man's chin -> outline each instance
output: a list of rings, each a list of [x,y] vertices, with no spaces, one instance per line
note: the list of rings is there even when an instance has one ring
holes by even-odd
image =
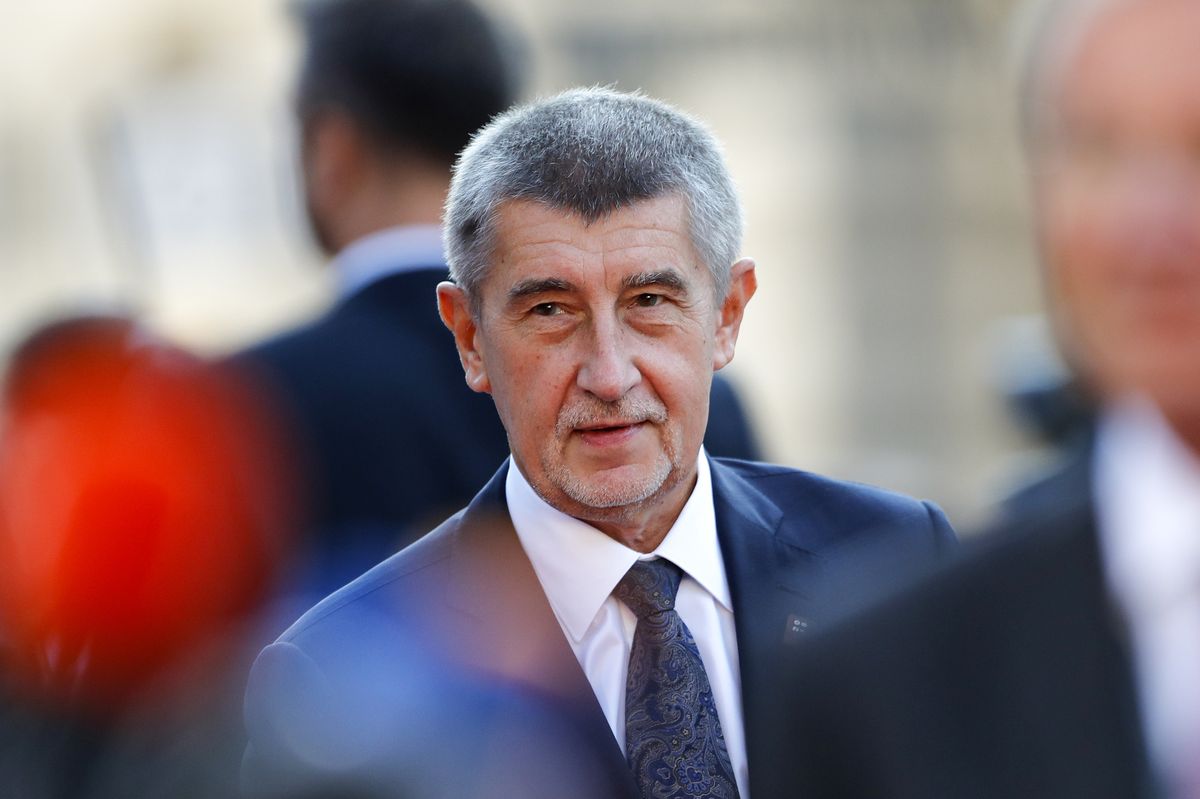
[[[664,458],[654,464],[632,464],[584,471],[567,468],[549,473],[553,482],[560,492],[578,506],[597,512],[606,517],[640,508],[664,491],[672,470],[668,460]]]

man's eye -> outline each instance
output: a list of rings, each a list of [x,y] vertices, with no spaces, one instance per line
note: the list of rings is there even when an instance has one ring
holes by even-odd
[[[661,294],[648,293],[638,294],[635,300],[635,304],[640,307],[653,307],[660,304],[663,298]]]
[[[534,315],[543,316],[552,316],[561,313],[561,307],[556,303],[547,302],[538,304],[532,307],[531,311]]]

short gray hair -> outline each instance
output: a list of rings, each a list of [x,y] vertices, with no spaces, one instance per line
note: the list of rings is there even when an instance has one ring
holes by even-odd
[[[743,225],[741,206],[716,138],[699,122],[667,104],[641,95],[597,87],[571,90],[506,112],[479,131],[457,160],[445,211],[444,240],[451,278],[464,289],[477,309],[479,289],[492,255],[497,210],[506,200],[527,199],[576,214],[588,224],[635,202],[677,192],[685,198],[692,244],[712,275],[717,296],[722,299],[728,290],[731,266],[739,255]]]

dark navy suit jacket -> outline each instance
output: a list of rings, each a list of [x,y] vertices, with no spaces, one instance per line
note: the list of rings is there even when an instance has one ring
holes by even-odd
[[[935,799],[1028,797],[1032,799],[1134,799],[1153,795],[1141,733],[1125,632],[1108,594],[1099,547],[1088,452],[1081,453],[1061,471],[1010,499],[994,528],[962,548],[958,561],[880,606],[809,642],[776,692],[788,712],[783,734],[792,753],[770,794],[823,799]]]
[[[467,503],[508,455],[507,439],[491,398],[466,387],[454,341],[437,314],[435,286],[448,276],[442,265],[389,275],[357,291],[315,322],[264,342],[234,357],[235,362],[259,377],[292,431],[304,466],[308,532],[312,534],[319,571],[312,582],[331,591],[425,532]],[[714,378],[705,444],[710,454],[747,459],[758,457],[756,444],[733,387],[721,377]]]
[[[250,741],[244,775],[251,795],[265,794],[297,774],[310,784],[329,777],[329,749],[346,750],[334,774],[359,774],[371,787],[409,780],[413,796],[636,796],[623,755],[521,547],[506,510],[504,466],[468,506],[431,533],[317,605],[258,657],[248,685],[246,710]],[[779,706],[768,690],[787,650],[800,644],[843,597],[855,561],[881,545],[894,557],[932,559],[948,548],[954,537],[942,513],[934,506],[886,492],[770,465],[712,458],[711,469],[717,531],[731,590],[738,643],[752,794],[759,796],[775,764]],[[384,738],[409,751],[362,752]],[[423,730],[419,745],[403,732],[416,724]],[[478,752],[504,752],[491,767]],[[366,736],[338,731],[339,724],[351,730],[371,729]]]
[[[235,362],[251,371],[274,398],[301,454],[305,484],[306,527],[313,538],[315,560],[326,571],[314,580],[327,591],[339,586],[424,532],[466,503],[508,455],[507,440],[490,397],[472,392],[465,384],[454,341],[437,316],[435,286],[447,277],[444,266],[392,274],[347,297],[317,321],[253,347],[235,357]]]

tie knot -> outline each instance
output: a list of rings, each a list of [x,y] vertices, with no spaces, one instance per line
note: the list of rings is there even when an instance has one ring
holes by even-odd
[[[673,609],[682,574],[680,567],[662,558],[649,561],[637,561],[618,584],[614,590],[614,595],[628,606],[639,619]]]

